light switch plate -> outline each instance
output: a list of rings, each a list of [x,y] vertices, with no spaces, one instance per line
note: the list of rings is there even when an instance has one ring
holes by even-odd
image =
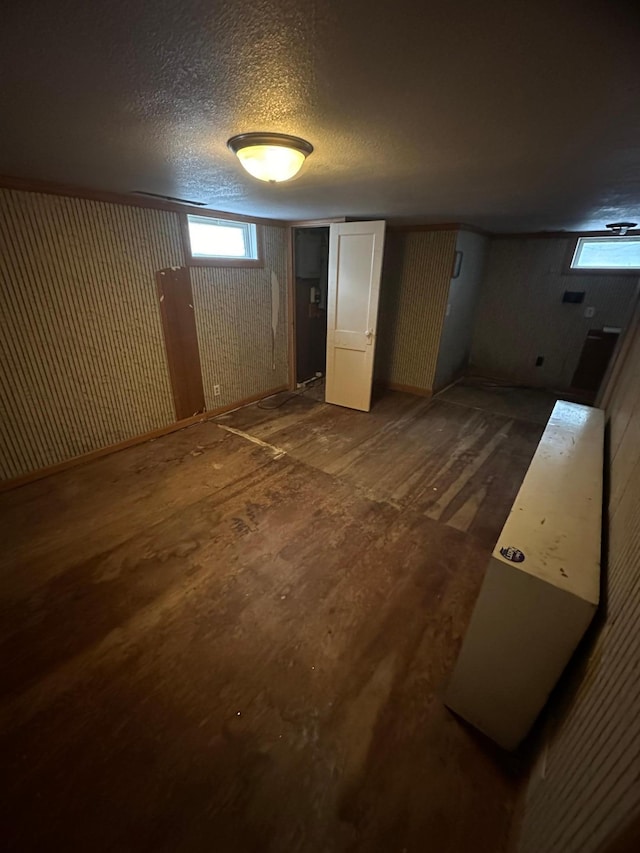
[[[591,306],[585,309],[584,313],[584,317],[587,318],[593,318],[595,314],[595,308]]]

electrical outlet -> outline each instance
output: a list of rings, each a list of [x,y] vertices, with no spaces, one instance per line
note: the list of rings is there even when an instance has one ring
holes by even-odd
[[[221,387],[219,384],[215,384],[214,387],[213,392],[214,390],[214,396],[220,396],[221,392]]]

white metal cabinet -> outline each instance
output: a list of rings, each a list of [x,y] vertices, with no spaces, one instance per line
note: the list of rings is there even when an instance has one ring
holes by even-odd
[[[444,700],[449,707],[505,748],[514,749],[530,729],[594,615],[599,599],[604,425],[603,410],[560,401],[556,405],[495,548]]]

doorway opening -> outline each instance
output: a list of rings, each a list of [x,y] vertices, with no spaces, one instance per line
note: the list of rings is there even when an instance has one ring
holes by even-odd
[[[578,365],[573,377],[571,390],[580,393],[584,398],[585,402],[593,403],[603,380],[618,341],[620,329],[591,329],[587,335]]]
[[[329,233],[329,227],[294,227],[293,232],[293,274],[295,301],[295,378],[297,387],[325,375],[326,365]]]

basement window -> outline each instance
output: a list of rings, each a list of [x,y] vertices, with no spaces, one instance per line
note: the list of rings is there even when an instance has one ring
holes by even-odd
[[[191,265],[238,266],[262,266],[258,230],[256,223],[187,214],[186,219],[186,246]]]
[[[574,271],[600,272],[611,273],[637,273],[640,269],[640,234],[631,236],[614,236],[584,237],[578,238],[569,268]]]

